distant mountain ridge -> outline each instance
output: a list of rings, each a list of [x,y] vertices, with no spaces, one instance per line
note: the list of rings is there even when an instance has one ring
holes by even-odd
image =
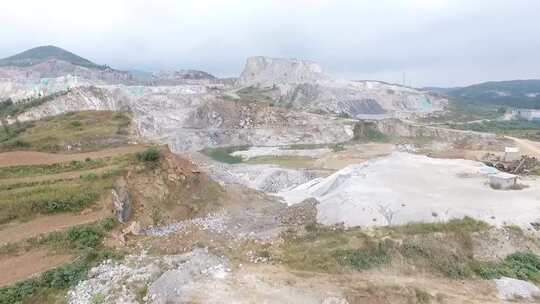
[[[425,89],[444,94],[469,102],[524,108],[540,108],[540,80],[533,79],[527,80],[493,81],[473,85],[465,87],[447,88],[425,88]]]
[[[79,56],[73,53],[58,47],[50,45],[46,46],[42,46],[30,49],[9,57],[0,60],[0,66],[7,66],[26,67],[31,66],[55,59],[68,62],[74,65],[90,68],[101,69],[106,69],[107,66],[95,64],[89,60]]]

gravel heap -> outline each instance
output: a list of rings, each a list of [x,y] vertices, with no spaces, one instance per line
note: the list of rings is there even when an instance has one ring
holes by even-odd
[[[161,237],[180,231],[187,229],[191,227],[195,227],[203,230],[212,232],[217,233],[225,233],[227,230],[226,224],[228,216],[227,213],[214,213],[216,214],[211,214],[205,217],[192,219],[178,222],[161,226],[151,227],[144,230],[143,234],[148,236]]]
[[[179,295],[178,285],[181,281],[185,283],[203,277],[209,277],[215,279],[225,278],[230,270],[223,259],[211,254],[205,249],[197,249],[191,252],[182,255],[156,256],[149,256],[144,252],[138,255],[131,255],[120,261],[107,260],[90,270],[87,280],[82,281],[69,291],[67,297],[68,303],[73,304],[106,303],[137,303],[137,293],[149,286],[148,293],[143,300],[149,303],[165,303],[167,298]]]
[[[301,202],[308,198],[314,198],[321,203],[317,205],[317,221],[323,224],[332,224],[343,223],[347,226],[380,226],[405,224],[411,222],[438,222],[468,216],[488,223],[495,226],[514,224],[526,229],[538,220],[538,205],[540,180],[526,180],[527,187],[520,190],[494,190],[487,184],[488,176],[499,171],[480,162],[458,159],[441,159],[400,152],[395,152],[387,156],[348,166],[325,178],[317,178],[290,190],[277,193],[290,205]]]

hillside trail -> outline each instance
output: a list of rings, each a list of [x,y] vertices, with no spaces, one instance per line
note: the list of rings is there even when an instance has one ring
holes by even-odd
[[[0,153],[0,167],[34,165],[47,165],[57,163],[73,161],[75,160],[80,161],[89,158],[93,159],[116,156],[138,152],[143,150],[147,147],[143,145],[130,145],[132,146],[127,146],[105,149],[97,151],[78,153],[65,154],[57,153],[51,153],[32,151],[13,151]]]
[[[521,154],[525,154],[539,158],[540,156],[540,142],[530,141],[532,140],[523,139],[507,136],[504,137],[511,140],[513,140],[520,149]]]
[[[111,165],[100,168],[87,170],[68,172],[59,173],[55,174],[42,175],[22,177],[0,179],[0,185],[13,185],[23,183],[37,183],[49,181],[65,180],[69,180],[78,179],[82,176],[90,174],[102,174],[106,172],[114,170],[120,167],[116,165]]]
[[[20,223],[11,223],[1,226],[0,227],[0,244],[13,243],[19,242],[37,236],[67,229],[72,227],[91,223],[111,216],[112,212],[106,206],[106,202],[110,201],[110,197],[109,196],[101,201],[97,210],[87,210],[77,214],[67,213],[53,215],[41,216],[26,222]]]
[[[48,250],[42,249],[37,249],[24,253],[23,255],[19,255],[0,258],[0,283],[0,287],[13,284],[14,283],[35,275],[57,267],[71,261],[72,257],[71,255],[53,255]]]

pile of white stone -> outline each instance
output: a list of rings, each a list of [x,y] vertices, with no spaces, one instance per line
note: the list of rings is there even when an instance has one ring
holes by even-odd
[[[318,212],[317,220],[324,224],[343,223],[348,226],[378,226],[402,224],[410,222],[438,222],[468,216],[498,226],[513,224],[526,228],[530,227],[530,223],[538,222],[538,202],[540,198],[540,184],[538,180],[527,180],[528,187],[518,191],[510,190],[504,191],[492,189],[488,184],[488,176],[498,170],[475,161],[452,159],[436,159],[425,156],[399,152],[356,165],[351,165],[325,178],[317,178],[297,187],[278,193],[290,204],[298,203],[308,198],[314,198],[321,203],[317,205]]]

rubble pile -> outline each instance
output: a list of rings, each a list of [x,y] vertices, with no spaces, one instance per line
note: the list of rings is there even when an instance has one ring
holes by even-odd
[[[513,174],[524,175],[534,174],[538,170],[540,169],[540,163],[537,158],[524,155],[518,160],[510,161],[506,161],[502,160],[498,157],[493,154],[487,153],[483,158],[483,162],[488,166],[496,168],[500,171],[509,173]]]

